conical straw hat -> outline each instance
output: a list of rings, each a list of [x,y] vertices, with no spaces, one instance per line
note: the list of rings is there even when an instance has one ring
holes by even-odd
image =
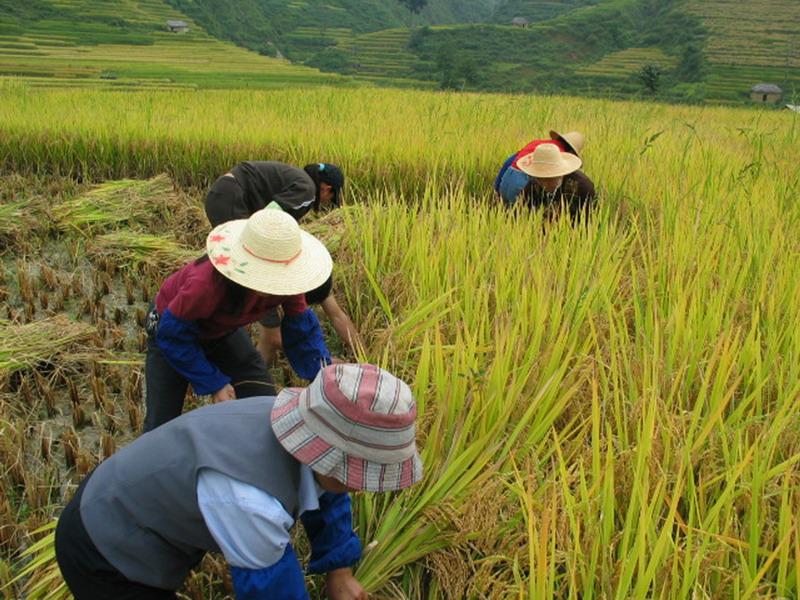
[[[302,230],[291,216],[282,211],[266,208],[256,212],[248,218],[226,222],[213,229],[207,238],[207,253],[214,267],[227,278],[249,289],[275,295],[296,295],[317,288],[328,279],[332,271],[332,259],[324,245],[312,235]]]
[[[561,141],[567,148],[567,150],[571,150],[575,155],[580,157],[581,154],[585,145],[585,137],[581,132],[574,131],[562,134],[555,130],[550,130],[550,138],[557,141]]]
[[[533,177],[550,178],[563,176],[578,170],[581,166],[582,162],[580,158],[572,154],[560,151],[556,145],[551,143],[539,144],[533,152],[519,159],[517,166],[520,170]]]

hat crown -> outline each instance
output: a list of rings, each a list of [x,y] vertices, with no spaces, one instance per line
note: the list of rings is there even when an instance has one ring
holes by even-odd
[[[333,445],[347,450],[350,455],[365,459],[379,459],[386,463],[397,463],[412,457],[416,451],[415,438],[416,405],[412,392],[405,382],[377,366],[366,364],[339,364],[328,366],[321,370],[310,387],[306,389],[300,404],[300,410],[310,428]]]
[[[555,144],[549,143],[544,143],[537,146],[531,156],[530,162],[535,163],[557,164],[561,164],[561,151]]]
[[[412,392],[406,383],[376,366],[368,364],[343,364],[329,366],[322,370],[318,379],[328,393],[335,387],[339,393],[326,398],[324,394],[318,395],[311,401],[311,405],[328,406],[334,409],[339,408],[348,403],[359,408],[358,412],[353,412],[355,423],[380,427],[405,427],[413,423],[416,415],[415,401]]]
[[[544,178],[564,176],[579,169],[582,163],[580,158],[571,154],[562,152],[555,143],[544,143],[537,146],[532,153],[521,158],[517,164],[518,168],[530,176]]]
[[[299,226],[294,218],[280,210],[265,208],[255,213],[248,219],[241,236],[241,242],[246,251],[257,258],[272,262],[287,262],[298,256],[302,249],[302,240]]]
[[[573,151],[577,156],[581,156],[586,141],[585,137],[580,131],[572,131],[562,134],[555,130],[550,130],[550,138],[553,140],[559,141],[567,146],[567,151]]]

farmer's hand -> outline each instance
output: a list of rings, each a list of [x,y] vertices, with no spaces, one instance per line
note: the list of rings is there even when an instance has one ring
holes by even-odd
[[[368,600],[368,594],[353,575],[351,568],[342,568],[328,572],[326,578],[326,592],[329,599],[334,600]]]
[[[213,404],[214,403],[224,402],[223,401],[236,399],[235,391],[232,385],[226,384],[225,386],[213,394],[211,399]]]

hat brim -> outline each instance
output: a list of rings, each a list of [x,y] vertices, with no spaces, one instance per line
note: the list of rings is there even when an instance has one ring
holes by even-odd
[[[310,467],[313,471],[326,476],[332,477],[350,489],[372,492],[398,491],[414,484],[422,478],[423,468],[421,459],[416,449],[412,456],[401,462],[388,464],[356,457],[329,443],[311,429],[300,412],[299,405],[309,388],[286,388],[279,393],[275,400],[271,415],[271,422],[274,434],[284,449],[300,462]]]
[[[517,162],[517,168],[532,177],[543,178],[553,178],[567,175],[576,171],[582,166],[582,160],[578,157],[570,153],[560,152],[560,162],[556,164],[550,163],[539,163],[533,162],[533,153],[524,157]],[[529,162],[524,160],[530,156]]]
[[[257,257],[245,250],[241,242],[241,237],[248,220],[242,219],[224,223],[215,228],[207,237],[206,250],[212,265],[227,278],[249,289],[273,295],[296,295],[315,289],[324,283],[331,274],[333,266],[332,258],[323,243],[307,232],[301,230],[301,250],[299,255],[288,263],[270,261]]]

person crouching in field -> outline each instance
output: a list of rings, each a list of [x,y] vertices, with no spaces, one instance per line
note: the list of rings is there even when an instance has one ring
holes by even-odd
[[[339,206],[344,183],[344,175],[338,166],[328,163],[311,163],[302,169],[283,163],[271,161],[248,161],[238,165],[217,180],[208,192],[205,202],[205,209],[211,225],[215,227],[231,219],[246,218],[255,211],[270,205],[277,207],[299,220],[310,211]],[[273,365],[279,349],[301,356],[292,345],[284,348],[285,329],[289,328],[294,332],[302,333],[301,328],[314,328],[320,326],[312,310],[303,318],[285,322],[282,318],[279,310],[276,306],[260,320],[258,348],[267,365]],[[307,294],[307,304],[319,304],[331,322],[336,332],[355,356],[362,342],[351,319],[336,301],[330,280],[322,287]],[[311,369],[297,373],[306,379],[313,379],[316,372],[315,364],[310,363]],[[291,339],[298,340],[297,335],[289,334]]]
[[[361,557],[361,544],[353,529],[349,491],[385,492],[403,489],[421,480],[423,467],[415,443],[415,401],[407,384],[385,371],[369,364],[338,364],[323,368],[309,387],[283,390],[277,397],[258,397],[197,408],[140,437],[104,461],[82,483],[58,520],[55,536],[56,557],[64,579],[76,600],[176,598],[175,591],[207,552],[221,552],[229,564],[236,598],[254,600],[308,599],[303,574],[290,541],[290,531],[299,516],[311,543],[310,573],[326,573],[327,597],[338,600],[364,600],[368,596],[350,569]]]
[[[519,196],[521,204],[533,209],[543,209],[549,219],[557,218],[563,208],[567,210],[573,222],[577,221],[581,216],[587,217],[595,202],[595,188],[591,180],[579,170],[582,163],[580,158],[570,153],[560,151],[556,144],[547,143],[537,146],[534,152],[518,160],[518,168],[531,178]]]
[[[563,135],[554,130],[550,130],[550,139],[539,139],[533,140],[516,153],[509,156],[501,168],[494,182],[494,191],[507,206],[513,205],[524,188],[530,182],[530,176],[517,167],[519,160],[532,153],[540,145],[546,143],[555,144],[563,152],[567,152],[579,157],[585,144],[585,138],[581,132],[570,132]]]
[[[330,206],[339,207],[341,193],[344,183],[344,175],[338,166],[328,163],[311,163],[302,169],[288,164],[272,161],[247,161],[237,165],[214,182],[205,198],[205,211],[213,227],[228,221],[246,218],[273,202],[298,221],[312,209],[316,211]]]
[[[266,365],[243,327],[257,321],[277,306],[282,306],[288,318],[301,319],[307,308],[303,293],[322,285],[332,274],[332,260],[325,246],[313,236],[302,230],[291,216],[278,210],[264,209],[245,219],[230,221],[213,229],[207,238],[207,255],[186,265],[166,279],[158,293],[147,323],[148,339],[145,366],[146,400],[145,431],[149,431],[180,415],[188,383],[200,395],[210,394],[215,402],[250,396],[275,394]],[[324,345],[321,329],[303,329],[305,353],[302,360],[317,366],[330,363],[330,356]]]

